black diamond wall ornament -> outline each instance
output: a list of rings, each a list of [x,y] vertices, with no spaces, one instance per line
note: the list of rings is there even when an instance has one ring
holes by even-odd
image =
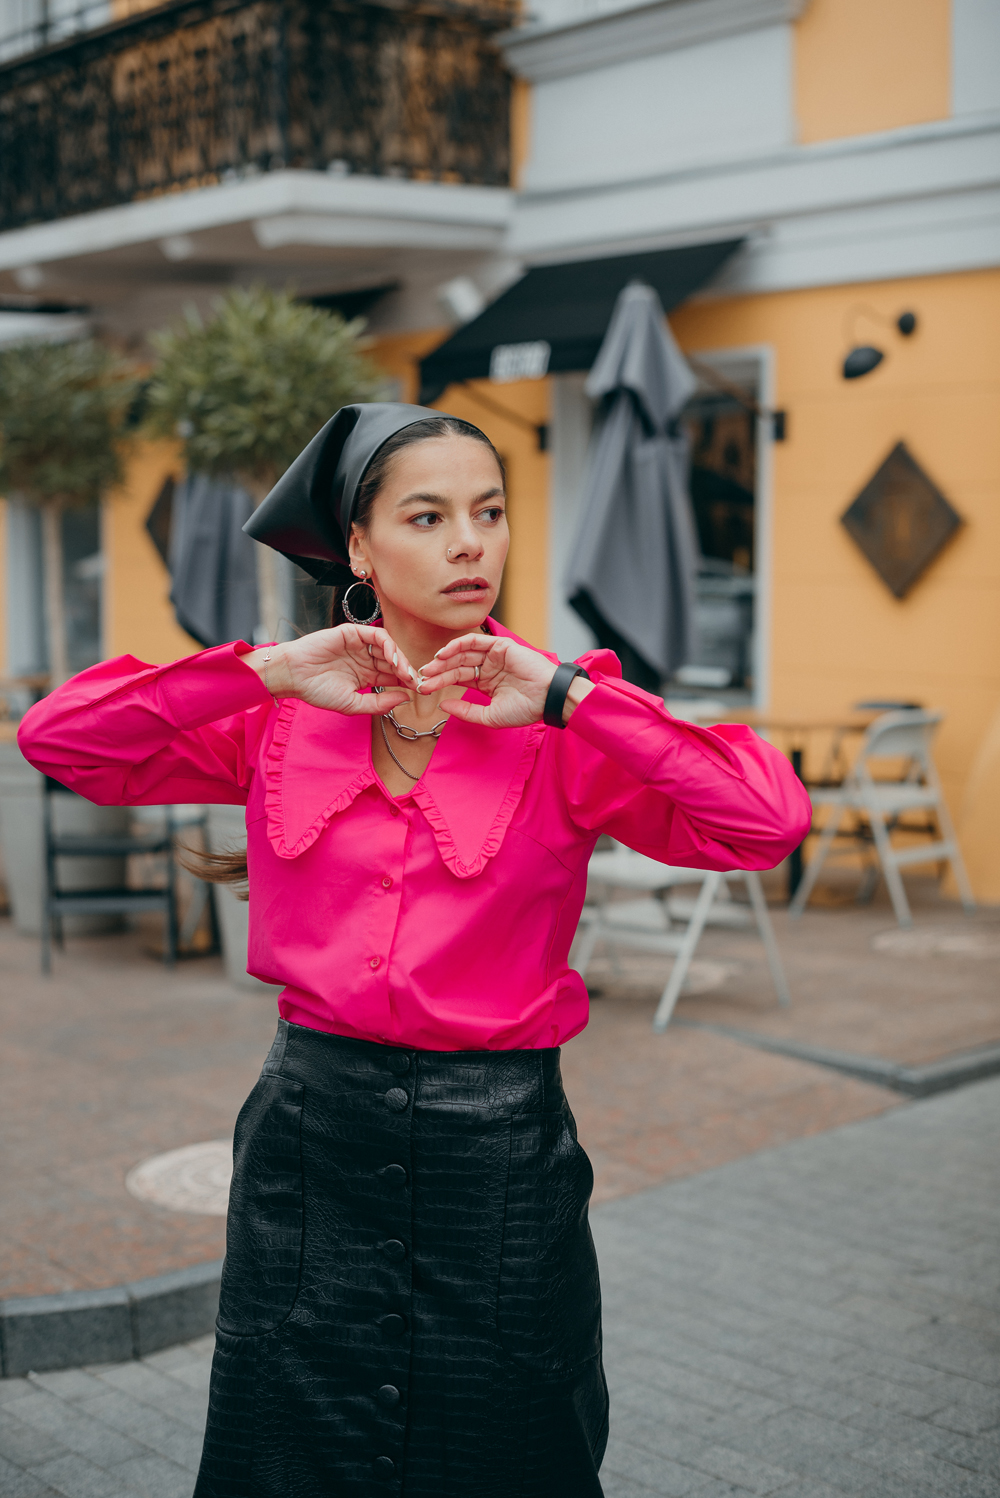
[[[842,516],[841,521],[879,575],[897,598],[902,598],[964,522],[919,465],[902,442],[898,443]]]

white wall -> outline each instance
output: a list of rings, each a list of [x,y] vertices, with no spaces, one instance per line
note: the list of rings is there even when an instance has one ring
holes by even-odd
[[[952,25],[953,111],[956,115],[1000,108],[1000,0],[952,0]]]
[[[533,90],[533,149],[524,184],[528,192],[569,188],[646,177],[688,166],[746,156],[791,144],[793,135],[791,27],[772,26],[704,43],[621,62],[611,66],[539,82]]]

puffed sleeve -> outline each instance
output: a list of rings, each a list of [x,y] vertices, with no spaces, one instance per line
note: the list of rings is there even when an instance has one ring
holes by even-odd
[[[774,866],[802,841],[811,823],[810,798],[785,757],[744,725],[726,724],[706,728],[674,720],[661,700],[620,679],[616,657],[602,650],[580,658],[596,684],[572,714],[560,738],[562,783],[572,818],[583,829],[608,834],[630,847],[666,864],[707,869],[766,869]]]
[[[21,722],[17,739],[23,754],[33,766],[97,804],[246,803],[252,772],[253,752],[273,704],[256,673],[239,661],[252,647],[239,640],[163,666],[149,666],[128,655],[105,661],[81,673],[31,708]]]

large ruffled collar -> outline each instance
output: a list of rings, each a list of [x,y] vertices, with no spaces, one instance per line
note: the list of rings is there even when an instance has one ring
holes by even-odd
[[[476,876],[498,850],[518,805],[546,730],[540,723],[514,729],[493,730],[450,718],[433,753],[428,769],[410,793],[430,826],[445,864],[459,878]],[[268,839],[278,856],[292,860],[308,850],[334,817],[345,811],[362,791],[380,783],[372,766],[369,716],[348,717],[317,709],[296,699],[285,699],[279,710],[265,765],[266,782],[265,801]],[[465,699],[485,705],[489,699],[479,691],[468,691]],[[518,638],[490,620],[495,634]]]

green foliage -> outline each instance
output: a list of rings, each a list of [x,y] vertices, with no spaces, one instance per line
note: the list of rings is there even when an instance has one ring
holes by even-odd
[[[297,302],[292,295],[259,287],[232,290],[216,304],[216,316],[206,325],[192,309],[178,328],[153,337],[161,359],[147,391],[147,430],[156,435],[182,437],[190,470],[211,473],[244,473],[272,483],[341,405],[378,398],[379,375],[362,351],[359,340],[363,322],[346,322],[338,315]]]
[[[96,498],[104,488],[121,481],[121,427],[136,390],[128,368],[116,355],[92,339],[60,343],[26,343],[0,349],[0,494],[19,492],[37,505],[53,499],[78,503]]]

